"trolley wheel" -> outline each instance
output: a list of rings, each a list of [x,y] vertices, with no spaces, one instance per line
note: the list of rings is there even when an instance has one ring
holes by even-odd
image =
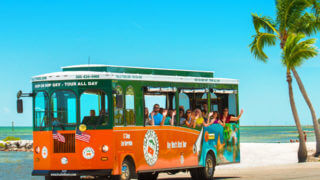
[[[205,167],[192,169],[190,171],[191,176],[193,180],[202,179],[206,180],[210,180],[214,179],[214,174],[216,163],[214,158],[212,154],[210,153],[208,153],[206,157],[205,163]]]
[[[138,176],[138,180],[156,180],[157,178],[159,173],[157,172],[153,173],[139,173]]]
[[[121,170],[121,175],[113,176],[112,179],[115,180],[129,180],[133,178],[136,178],[136,175],[134,163],[132,159],[130,158],[125,158],[122,163]]]

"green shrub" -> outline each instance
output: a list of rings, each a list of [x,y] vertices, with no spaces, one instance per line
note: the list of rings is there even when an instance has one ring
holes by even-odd
[[[5,138],[4,137],[3,141],[12,141],[21,140],[19,137],[9,136]]]
[[[0,147],[4,148],[6,146],[4,144],[0,143]]]

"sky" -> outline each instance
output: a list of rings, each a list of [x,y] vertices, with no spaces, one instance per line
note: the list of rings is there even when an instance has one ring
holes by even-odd
[[[39,1],[0,1],[0,77],[0,126],[10,126],[12,121],[18,126],[32,126],[32,118],[31,99],[24,98],[24,114],[16,114],[16,94],[18,90],[31,92],[31,76],[47,73],[61,71],[60,67],[70,65],[87,64],[89,55],[92,64],[100,64],[196,70],[215,71],[215,77],[239,79],[239,94],[240,108],[244,108],[244,113],[240,121],[240,125],[294,125],[289,102],[285,68],[281,64],[281,56],[279,46],[267,48],[266,52],[269,56],[269,63],[264,63],[256,60],[251,54],[248,46],[252,40],[254,29],[252,24],[251,13],[256,13],[274,17],[275,13],[275,4],[273,0],[265,1],[249,0],[235,1],[130,1]],[[320,65],[319,56],[305,62],[298,70],[318,116],[320,115],[320,96],[319,89]],[[312,124],[311,115],[294,81],[294,91],[300,119],[303,126]]]

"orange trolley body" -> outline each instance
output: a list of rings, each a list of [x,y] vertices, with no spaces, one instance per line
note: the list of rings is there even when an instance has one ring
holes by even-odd
[[[75,153],[54,153],[52,135],[52,131],[34,132],[34,147],[42,149],[38,154],[35,150],[34,157],[34,170],[39,173],[44,170],[44,175],[48,175],[48,170],[53,173],[56,171],[62,175],[65,174],[62,170],[71,170],[77,172],[83,170],[90,172],[100,174],[96,171],[101,171],[101,174],[105,173],[109,173],[113,175],[120,175],[122,162],[127,157],[133,158],[137,172],[144,172],[163,171],[175,169],[186,169],[198,166],[198,160],[197,155],[193,151],[194,143],[199,135],[199,131],[181,127],[161,126],[151,126],[147,127],[114,127],[113,130],[87,130],[87,133],[91,135],[92,142],[88,143],[74,139],[66,139],[66,141],[71,140],[75,141]],[[144,146],[145,136],[148,130],[152,130],[157,134],[159,145],[158,150],[149,148],[147,153],[153,154],[158,153],[156,162],[153,166],[148,165],[145,157]],[[86,158],[83,151],[87,147],[91,147],[94,151],[94,156],[90,159]],[[60,131],[63,136],[74,135],[76,131]],[[101,151],[104,145],[108,146],[108,152]],[[67,164],[62,163],[64,157],[68,160]],[[44,147],[49,151],[47,153],[42,151]],[[71,142],[65,142],[70,144]]]

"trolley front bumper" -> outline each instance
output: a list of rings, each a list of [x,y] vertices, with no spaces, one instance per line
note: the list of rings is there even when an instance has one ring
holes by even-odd
[[[32,172],[32,176],[108,176],[112,174],[112,170],[111,169],[108,169],[104,170],[33,170]]]

